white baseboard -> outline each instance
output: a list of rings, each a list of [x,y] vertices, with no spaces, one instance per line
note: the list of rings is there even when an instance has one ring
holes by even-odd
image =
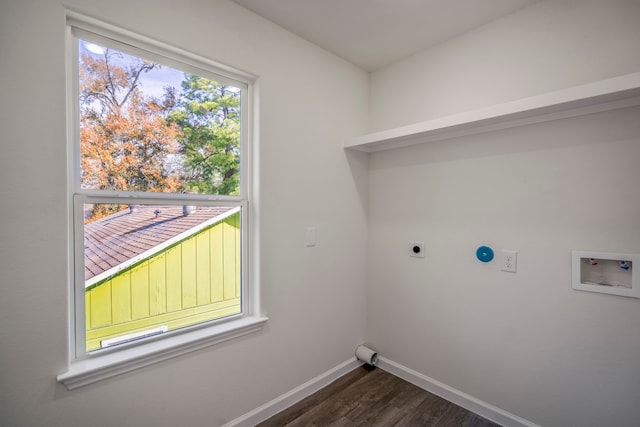
[[[506,427],[541,427],[536,424],[501,409],[451,387],[425,375],[383,357],[378,357],[378,367],[423,389],[494,422]],[[319,390],[361,365],[363,363],[355,359],[350,359],[263,405],[223,425],[222,427],[251,427],[273,416]]]
[[[494,422],[507,427],[541,427],[536,424],[501,409],[451,387],[425,375],[385,358],[379,357],[378,367],[423,389]]]
[[[251,411],[223,425],[222,427],[251,427],[273,416],[326,386],[361,365],[361,362],[354,358],[346,361],[282,395]]]

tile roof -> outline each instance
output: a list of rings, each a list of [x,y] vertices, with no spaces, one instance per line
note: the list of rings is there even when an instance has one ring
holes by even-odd
[[[228,212],[238,208],[217,206],[197,206],[194,212],[184,216],[183,206],[140,205],[133,208],[129,208],[96,221],[84,225],[85,281],[92,279],[131,260],[179,235],[208,222],[216,222],[214,218],[223,219]]]

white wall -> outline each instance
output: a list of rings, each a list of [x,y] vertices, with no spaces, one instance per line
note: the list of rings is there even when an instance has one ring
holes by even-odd
[[[65,0],[75,10],[259,75],[259,197],[261,254],[260,279],[263,312],[271,318],[263,333],[213,347],[70,392],[56,382],[55,377],[66,369],[67,355],[68,230],[66,204],[65,67],[65,14],[62,1],[14,0],[0,4],[1,129],[0,182],[1,205],[0,252],[2,281],[0,296],[0,426],[215,426],[236,418],[352,357],[354,347],[364,339],[366,157],[343,154],[342,141],[367,130],[368,74],[265,21],[226,0],[185,1]],[[316,225],[319,244],[313,249],[304,247],[305,226]]]
[[[621,110],[372,154],[370,160],[369,234],[370,238],[367,340],[383,356],[530,421],[546,426],[640,426],[640,381],[639,300],[571,290],[571,249],[640,253],[640,107]],[[545,1],[372,74],[371,81],[371,131],[402,125],[640,70],[640,2]],[[475,259],[475,249],[481,245],[518,251],[518,273],[501,273],[497,262],[482,264]],[[409,258],[408,242],[422,239],[426,245],[426,259]]]
[[[636,0],[549,0],[541,2],[380,70],[371,75],[370,127],[372,131],[414,123],[428,119],[470,110],[637,71],[640,67],[640,55],[637,48],[640,35],[640,2]]]

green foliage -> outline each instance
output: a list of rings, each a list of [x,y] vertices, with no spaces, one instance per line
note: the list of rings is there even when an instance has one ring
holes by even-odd
[[[173,87],[165,86],[162,100],[155,98],[141,87],[147,73],[154,74],[161,66],[142,59],[105,48],[103,54],[82,54],[79,63],[81,184],[83,188],[121,191],[176,192],[188,191],[200,194],[239,195],[240,139],[240,89],[196,75],[185,73],[180,92]],[[95,212],[93,220],[112,212]]]
[[[181,143],[181,151],[183,159],[184,186],[187,190],[202,194],[237,195],[239,191],[240,127],[240,95],[239,90],[193,74],[185,74],[185,79],[182,83],[182,94],[177,108],[169,116],[170,121],[178,124],[182,132]]]

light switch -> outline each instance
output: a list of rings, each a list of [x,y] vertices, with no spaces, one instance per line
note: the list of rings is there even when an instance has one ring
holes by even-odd
[[[306,245],[307,247],[311,247],[316,246],[317,238],[317,236],[316,227],[312,226],[308,226],[306,230]]]

